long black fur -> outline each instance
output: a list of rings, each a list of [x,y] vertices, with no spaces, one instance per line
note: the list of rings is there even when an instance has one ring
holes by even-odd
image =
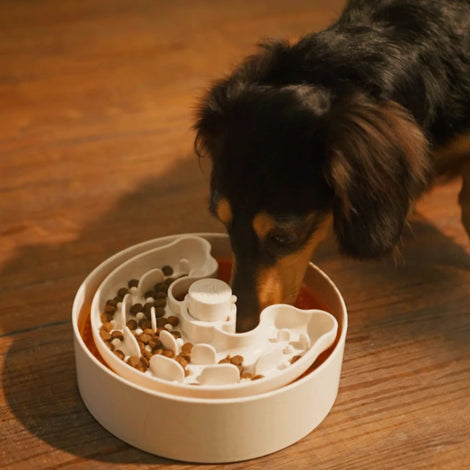
[[[196,125],[196,150],[199,155],[209,154],[212,160],[212,198],[226,197],[232,205],[234,218],[229,230],[238,265],[274,263],[282,250],[261,246],[247,226],[254,214],[264,210],[281,218],[302,217],[314,211],[319,219],[333,212],[335,230],[340,247],[346,254],[358,257],[379,256],[393,249],[400,237],[404,223],[415,199],[429,186],[435,171],[434,151],[470,128],[470,0],[350,0],[338,21],[325,30],[309,35],[292,45],[281,41],[265,44],[259,54],[249,57],[229,76],[214,84],[202,101]],[[253,277],[248,268],[240,268]]]

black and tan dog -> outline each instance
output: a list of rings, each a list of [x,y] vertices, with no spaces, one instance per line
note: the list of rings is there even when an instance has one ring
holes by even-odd
[[[345,254],[360,258],[380,256],[391,251],[397,243],[413,203],[429,186],[453,153],[446,146],[460,138],[458,145],[465,143],[464,133],[470,129],[470,0],[351,0],[337,22],[325,30],[305,37],[294,45],[276,41],[264,46],[259,54],[248,58],[230,76],[214,84],[201,104],[197,124],[196,150],[199,155],[209,155],[212,161],[211,210],[227,227],[234,254],[233,288],[239,299],[239,331],[248,330],[257,324],[259,310],[268,304],[294,301],[307,266],[315,248],[332,224],[341,249]],[[468,147],[464,146],[459,159],[453,159],[453,169],[466,159]]]

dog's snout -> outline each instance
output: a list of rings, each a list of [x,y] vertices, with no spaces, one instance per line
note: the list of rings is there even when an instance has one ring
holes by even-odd
[[[237,313],[236,330],[239,332],[243,332],[251,330],[257,326],[259,319],[260,308],[254,281],[249,279],[245,276],[238,274],[235,272],[232,278],[232,288],[233,292],[237,297]]]

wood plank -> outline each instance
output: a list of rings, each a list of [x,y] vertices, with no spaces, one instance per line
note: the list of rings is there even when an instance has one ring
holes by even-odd
[[[126,468],[210,469],[212,465],[192,465],[168,460],[139,451],[113,437],[94,420],[82,402],[76,386],[70,314],[73,295],[85,276],[99,263],[117,251],[147,239],[179,232],[222,231],[222,226],[207,214],[208,168],[202,169],[192,151],[194,104],[210,81],[226,73],[241,57],[254,51],[254,44],[266,37],[295,38],[329,24],[344,6],[344,0],[260,0],[147,2],[143,0],[60,0],[26,1],[6,0],[0,3],[0,102],[0,326],[0,469],[84,468],[89,469]],[[319,428],[293,446],[257,460],[217,466],[232,469],[307,469],[420,468],[459,469],[469,467],[470,369],[468,349],[470,333],[470,245],[461,223],[457,201],[461,182],[457,180],[436,188],[422,199],[397,253],[383,260],[362,262],[341,258],[332,240],[322,246],[315,260],[340,286],[350,311],[350,321],[339,395],[333,410]]]

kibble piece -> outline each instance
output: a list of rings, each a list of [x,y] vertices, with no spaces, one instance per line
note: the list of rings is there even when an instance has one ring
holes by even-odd
[[[141,357],[135,356],[130,356],[127,361],[127,363],[133,367],[135,367],[139,364],[141,363],[140,358]]]
[[[252,373],[246,372],[242,372],[241,374],[241,378],[243,379],[247,379],[252,380],[254,376]]]
[[[155,314],[156,318],[159,318],[164,316],[165,314],[165,309],[162,307],[156,307],[155,310]]]
[[[148,345],[153,349],[155,349],[161,347],[161,342],[157,337],[153,337],[149,340]]]
[[[149,298],[155,298],[155,292],[154,290],[151,290],[147,291],[144,295],[144,296],[146,299]]]
[[[164,350],[161,348],[156,348],[153,352],[154,355],[162,355]]]
[[[162,354],[167,357],[172,358],[174,358],[175,355],[173,351],[169,349],[164,349],[166,350],[163,350]]]
[[[114,318],[112,314],[108,313],[104,313],[102,314],[101,314],[100,318],[102,322],[103,323],[107,322],[111,322],[113,319]]]
[[[153,306],[157,308],[158,307],[162,308],[166,306],[166,297],[164,298],[158,298],[153,302]]]
[[[188,342],[189,343],[184,343],[181,348],[182,352],[185,354],[190,354],[192,350],[193,346],[193,344]]]
[[[230,361],[231,363],[237,366],[241,366],[243,362],[244,359],[243,356],[239,355],[236,355],[232,357],[231,356]]]
[[[168,265],[166,265],[161,268],[165,276],[171,276],[173,273],[174,272],[172,267]]]
[[[119,359],[124,360],[125,356],[123,352],[121,350],[117,349],[113,351],[115,352],[114,353]]]
[[[152,356],[152,353],[149,351],[145,349],[142,352],[142,356],[149,360]]]
[[[150,335],[143,333],[139,336],[139,339],[142,343],[147,344],[148,344],[151,338]]]
[[[146,318],[144,318],[140,320],[138,324],[139,326],[142,330],[144,329],[151,328],[151,321]]]
[[[100,333],[99,333],[101,338],[106,342],[111,340],[111,334],[107,331],[103,329],[100,329]]]
[[[251,380],[256,380],[264,378],[264,375],[258,374],[259,375],[255,375]]]
[[[167,319],[162,317],[158,317],[160,318],[156,318],[156,323],[158,328],[163,327],[164,327],[167,322]]]
[[[173,283],[175,279],[173,278],[168,278],[163,281],[168,287]]]
[[[220,360],[219,361],[218,363],[221,364],[230,364],[230,357],[228,356]]]
[[[138,287],[139,281],[136,279],[132,279],[128,281],[128,286],[130,290],[133,287]]]
[[[167,298],[167,294],[164,292],[156,292],[155,295],[154,299],[156,300],[159,299],[165,299]]]
[[[129,311],[130,311],[130,313],[134,315],[138,313],[143,311],[143,307],[141,303],[137,303],[133,305],[132,305]]]
[[[145,368],[146,369],[148,369],[149,365],[149,359],[143,355],[142,355],[140,359],[141,363]]]
[[[123,298],[125,295],[129,293],[129,292],[128,288],[124,287],[123,287],[118,290],[117,295]]]
[[[118,339],[122,341],[124,339],[123,334],[122,332],[118,330],[115,330],[111,332],[111,335],[112,339]]]
[[[191,362],[191,358],[190,355],[185,354],[182,352],[178,355],[181,357],[185,359],[188,364]]]
[[[115,304],[122,302],[123,298],[123,297],[118,295],[112,299],[117,303]]]
[[[113,326],[111,322],[104,322],[101,327],[101,329],[106,330],[104,331],[110,332],[113,328]]]
[[[171,331],[172,334],[176,339],[181,338],[181,333],[177,330],[173,330],[175,331]]]
[[[184,356],[178,355],[175,359],[183,368],[187,368],[186,367],[188,364],[188,362]]]
[[[143,333],[149,335],[151,337],[155,336],[154,335],[154,331],[150,328],[145,328],[143,331]]]
[[[166,318],[167,323],[168,323],[174,327],[178,325],[179,323],[179,318],[175,316],[170,316]]]
[[[108,303],[105,306],[104,311],[105,313],[109,313],[111,314],[115,313],[116,309],[116,305],[115,305]]]
[[[126,325],[130,330],[134,330],[136,329],[138,325],[136,320],[132,319],[127,321]]]
[[[166,293],[168,289],[168,285],[164,282],[159,282],[161,283],[157,283],[154,287],[155,292],[164,292]]]

